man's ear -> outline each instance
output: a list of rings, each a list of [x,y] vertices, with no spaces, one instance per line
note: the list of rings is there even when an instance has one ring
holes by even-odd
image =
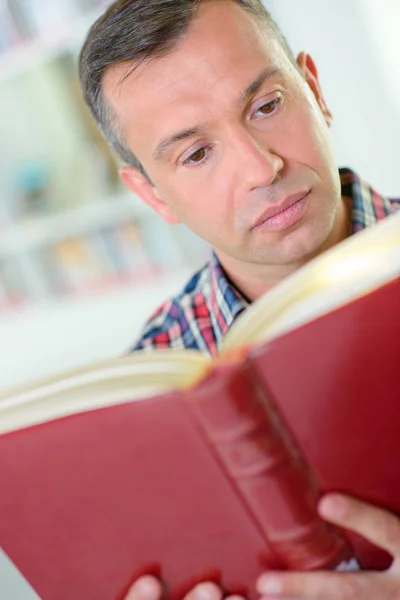
[[[297,58],[297,63],[305,79],[313,93],[322,112],[328,126],[331,126],[333,118],[332,114],[328,107],[324,98],[319,80],[318,71],[314,61],[310,55],[302,51]]]
[[[124,166],[120,168],[119,172],[121,179],[127,188],[142,199],[149,206],[162,217],[165,222],[172,224],[176,224],[180,222],[180,220],[173,212],[167,203],[162,199],[157,190],[146,177],[146,176],[137,169],[130,166]]]

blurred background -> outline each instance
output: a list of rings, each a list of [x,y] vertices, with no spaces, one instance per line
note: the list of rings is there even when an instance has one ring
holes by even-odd
[[[123,188],[118,179],[118,163],[97,130],[82,101],[77,76],[77,56],[87,30],[110,2],[87,0],[0,0],[0,389],[103,358],[121,355],[133,344],[147,315],[166,297],[179,290],[194,270],[205,262],[210,249],[183,226],[168,227],[139,200]],[[392,0],[265,0],[265,4],[282,28],[294,50],[311,52],[317,64],[326,99],[335,117],[332,133],[339,165],[351,167],[383,194],[400,195],[399,143],[400,125],[400,2]]]

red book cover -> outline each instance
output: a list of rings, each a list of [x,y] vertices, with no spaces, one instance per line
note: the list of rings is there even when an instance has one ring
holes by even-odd
[[[400,278],[359,300],[352,303],[282,337],[267,347],[255,350],[250,360],[254,374],[267,389],[285,423],[317,477],[322,490],[344,492],[393,511],[400,515],[400,478],[399,471],[400,425]],[[388,558],[362,540],[351,536],[358,555],[366,567],[388,567]]]
[[[397,368],[400,354],[399,277],[392,277],[387,283],[277,338],[229,353],[214,363],[187,352],[144,353],[88,372],[82,371],[3,398],[0,403],[0,531],[0,545],[43,600],[118,600],[134,578],[144,573],[157,573],[166,583],[170,598],[178,600],[198,581],[211,579],[221,584],[226,591],[256,598],[254,584],[258,575],[267,568],[330,569],[355,555],[370,568],[385,567],[387,556],[323,522],[316,514],[317,498],[326,490],[344,491],[400,513],[400,486],[396,468],[400,445],[400,381]],[[162,369],[173,391],[155,392]]]

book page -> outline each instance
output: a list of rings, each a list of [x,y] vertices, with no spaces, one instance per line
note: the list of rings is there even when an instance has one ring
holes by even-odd
[[[29,386],[8,393],[0,397],[0,434],[75,414],[127,402],[138,401],[175,390],[185,389],[192,386],[203,377],[210,363],[210,358],[197,351],[189,350],[159,350],[155,352],[138,351],[127,357],[103,362],[85,369],[75,370]]]
[[[244,312],[226,335],[221,346],[222,352],[244,344],[268,341],[366,294],[400,276],[400,211],[375,225],[352,236],[316,258],[279,284]]]

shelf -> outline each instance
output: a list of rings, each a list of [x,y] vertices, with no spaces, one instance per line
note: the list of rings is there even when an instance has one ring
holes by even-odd
[[[0,390],[19,385],[31,380],[49,376],[55,372],[77,367],[90,362],[123,355],[137,339],[145,321],[156,308],[169,297],[178,293],[192,274],[193,269],[180,269],[161,275],[152,283],[131,284],[110,289],[97,297],[77,298],[68,298],[61,300],[54,300],[24,307],[19,311],[0,314],[1,335],[0,340],[0,355],[2,359],[2,367],[0,371]]]
[[[167,268],[149,271],[141,274],[128,274],[112,281],[111,279],[96,287],[67,292],[61,295],[47,295],[38,300],[33,301],[28,299],[7,303],[0,304],[0,323],[16,320],[27,315],[36,315],[42,312],[56,310],[60,307],[69,308],[103,302],[108,298],[126,294],[134,296],[148,290],[154,290],[176,280],[183,282],[184,278],[189,279],[194,271],[181,266],[176,269]]]
[[[153,212],[139,199],[129,194],[109,198],[105,201],[90,204],[64,212],[33,218],[29,221],[20,222],[2,230],[0,242],[0,258],[26,253],[38,247],[48,245],[70,236],[83,236],[97,231],[103,226],[116,226],[130,220],[147,216]]]
[[[0,84],[12,78],[25,71],[52,60],[71,48],[78,47],[83,41],[86,34],[93,23],[100,15],[104,9],[103,5],[78,18],[74,21],[57,28],[52,32],[35,39],[25,41],[4,51],[0,56]]]

